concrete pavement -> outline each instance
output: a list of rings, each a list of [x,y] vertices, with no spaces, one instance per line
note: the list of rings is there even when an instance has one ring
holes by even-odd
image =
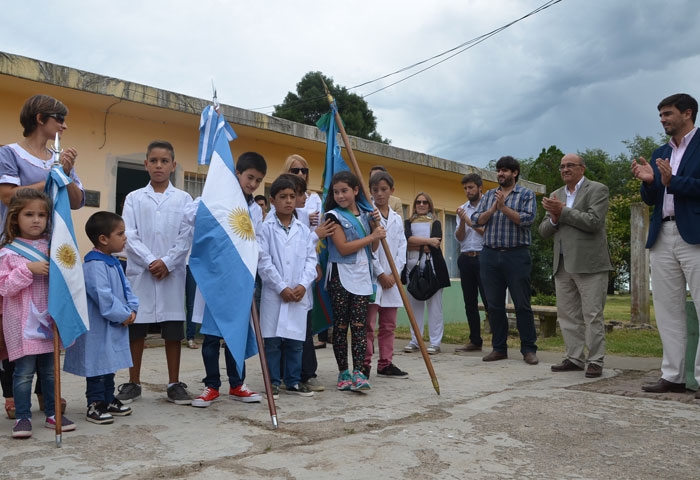
[[[63,373],[63,396],[69,401],[67,415],[79,425],[76,431],[63,434],[63,447],[56,449],[53,430],[43,428],[43,418],[35,407],[34,437],[25,441],[10,438],[11,420],[2,420],[0,433],[1,479],[32,478],[148,479],[153,478],[261,479],[402,478],[479,479],[658,479],[700,477],[700,401],[692,400],[692,394],[673,394],[659,398],[639,391],[642,380],[655,381],[661,360],[608,357],[603,379],[585,379],[583,372],[551,373],[549,366],[560,361],[560,354],[539,352],[540,365],[527,366],[513,347],[508,360],[484,364],[480,354],[454,355],[454,346],[443,345],[443,353],[431,357],[440,384],[441,396],[435,393],[420,355],[402,353],[403,341],[397,341],[394,363],[411,374],[407,380],[371,377],[373,389],[368,393],[338,392],[335,387],[337,373],[331,347],[319,351],[319,378],[328,390],[309,398],[281,394],[276,404],[280,429],[272,430],[267,403],[245,404],[229,400],[226,395],[206,409],[170,404],[165,399],[165,360],[163,348],[147,348],[144,354],[143,397],[132,404],[134,414],[105,427],[85,422],[84,379]],[[200,350],[182,349],[181,379],[197,395],[204,375]],[[247,360],[249,386],[258,391],[263,390],[258,357]],[[117,383],[127,381],[126,371],[118,372]]]

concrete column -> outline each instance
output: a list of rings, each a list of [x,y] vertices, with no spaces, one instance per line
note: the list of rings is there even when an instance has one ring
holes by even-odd
[[[631,237],[630,241],[631,247],[630,281],[631,303],[631,322],[635,324],[650,323],[650,276],[649,253],[645,246],[649,225],[649,210],[647,205],[643,203],[636,203],[630,205],[631,213]]]

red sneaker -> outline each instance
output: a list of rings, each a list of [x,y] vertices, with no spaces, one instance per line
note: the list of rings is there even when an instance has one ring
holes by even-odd
[[[199,396],[192,400],[191,406],[198,407],[202,408],[210,406],[212,402],[216,400],[220,396],[219,391],[209,387],[205,387],[203,391]]]
[[[243,384],[234,388],[230,388],[229,393],[229,399],[240,401],[246,403],[252,403],[261,402],[261,398],[262,398],[260,394],[249,389],[246,384]]]

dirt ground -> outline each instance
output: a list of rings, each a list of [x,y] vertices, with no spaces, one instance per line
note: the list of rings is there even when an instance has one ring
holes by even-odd
[[[657,379],[660,359],[608,358],[602,379],[585,379],[582,372],[552,373],[549,367],[560,360],[558,354],[542,352],[539,366],[526,365],[516,349],[511,349],[509,360],[484,364],[480,354],[454,355],[452,345],[443,345],[443,353],[431,357],[439,381],[440,395],[435,393],[420,355],[401,352],[398,340],[394,363],[411,374],[407,380],[371,376],[372,390],[368,393],[338,392],[335,387],[337,371],[331,348],[319,350],[319,378],[327,390],[309,398],[281,394],[276,404],[279,429],[273,430],[267,403],[245,404],[223,397],[207,409],[169,404],[165,398],[165,361],[163,348],[148,348],[144,355],[143,397],[132,404],[134,414],[116,419],[113,425],[95,425],[85,421],[84,379],[63,373],[63,396],[69,401],[67,415],[79,425],[76,431],[63,434],[62,447],[57,449],[53,430],[43,428],[43,418],[35,407],[34,437],[19,441],[10,437],[11,420],[0,420],[0,453],[2,460],[0,479],[86,478],[97,479],[159,478],[256,479],[402,478],[451,479],[637,479],[700,478],[700,404],[691,393],[656,396],[640,392],[640,383]],[[200,350],[182,349],[181,378],[193,393],[201,392],[203,369]],[[247,360],[249,386],[262,391],[259,361],[256,357]],[[125,370],[117,375],[118,384],[128,380]]]

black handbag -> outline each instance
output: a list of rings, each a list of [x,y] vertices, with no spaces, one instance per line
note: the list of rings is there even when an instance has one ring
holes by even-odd
[[[418,260],[415,266],[410,270],[407,287],[408,292],[416,299],[423,301],[429,299],[441,288],[440,286],[433,267],[430,254],[426,254],[426,259],[423,270],[420,268],[421,260],[423,253],[423,247],[421,247]]]

